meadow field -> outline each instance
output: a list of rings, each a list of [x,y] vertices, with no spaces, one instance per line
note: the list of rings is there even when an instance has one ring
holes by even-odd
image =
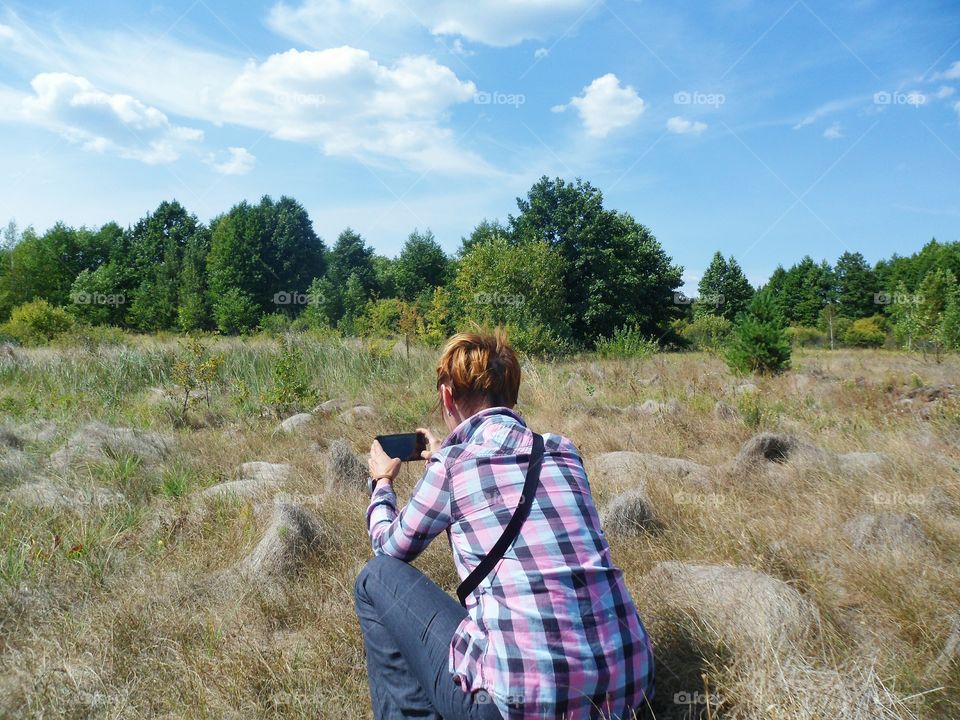
[[[112,344],[0,350],[0,718],[370,718],[362,642],[353,608],[353,579],[370,554],[365,528],[364,456],[375,433],[443,426],[433,410],[435,348],[302,335],[209,340],[203,349],[174,338],[130,337]],[[589,354],[556,361],[524,360],[519,409],[532,427],[570,436],[584,458],[607,536],[655,644],[658,668],[657,718],[960,718],[960,389],[960,356],[947,354],[940,364],[914,353],[876,350],[797,350],[790,371],[774,376],[737,378],[717,357],[700,353],[660,353],[641,360],[599,359]],[[442,537],[416,563],[452,593],[458,580]],[[404,468],[397,485],[402,501],[418,478],[419,464]]]

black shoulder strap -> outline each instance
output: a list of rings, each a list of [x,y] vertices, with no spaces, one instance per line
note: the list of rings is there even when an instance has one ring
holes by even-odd
[[[544,441],[541,435],[534,433],[532,451],[529,459],[527,472],[520,502],[503,533],[494,546],[478,565],[457,588],[457,595],[462,605],[466,606],[466,598],[470,596],[480,583],[493,569],[513,543],[529,513],[539,482],[539,477],[544,455]]]

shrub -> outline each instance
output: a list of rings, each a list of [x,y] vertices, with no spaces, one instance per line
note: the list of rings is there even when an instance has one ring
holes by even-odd
[[[638,326],[629,326],[625,325],[616,330],[610,338],[601,338],[596,342],[595,349],[598,355],[603,358],[646,358],[656,353],[660,349],[656,341],[643,335]]]
[[[94,349],[105,346],[117,346],[126,344],[128,337],[126,332],[120,328],[108,325],[89,325],[85,323],[77,323],[69,330],[56,338],[56,345],[68,347],[80,347],[90,349]]]
[[[538,322],[529,322],[518,326],[508,325],[506,329],[511,345],[519,352],[531,356],[551,358],[564,356],[572,352],[572,346],[566,338],[561,337],[558,333]]]
[[[733,325],[731,321],[721,316],[710,314],[702,314],[690,322],[683,325],[680,329],[681,336],[691,344],[694,349],[712,352],[718,352],[726,342],[732,330]]]
[[[9,321],[0,328],[0,332],[11,337],[22,345],[38,345],[47,343],[70,330],[75,324],[73,317],[62,308],[53,306],[43,299],[38,299],[14,308]]]
[[[828,344],[829,339],[826,333],[814,327],[804,326],[791,326],[786,328],[786,335],[793,347],[822,347]]]
[[[275,337],[285,334],[291,330],[293,322],[290,317],[280,312],[262,315],[259,324],[259,330],[264,333],[270,336]]]
[[[760,291],[756,294],[745,312],[739,314],[726,355],[727,364],[735,373],[777,373],[789,368],[791,356],[791,346],[785,330],[783,318],[769,292]]]
[[[886,334],[875,318],[860,318],[854,321],[844,335],[843,340],[845,344],[858,347],[881,347],[884,343],[886,339]]]

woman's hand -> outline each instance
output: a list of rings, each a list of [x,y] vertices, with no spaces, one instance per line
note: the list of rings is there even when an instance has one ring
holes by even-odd
[[[383,478],[387,478],[392,482],[397,476],[401,467],[401,462],[399,459],[390,457],[383,449],[378,440],[374,440],[371,445],[368,465],[370,476],[376,480]]]
[[[427,438],[427,449],[421,452],[421,457],[426,461],[428,461],[434,452],[438,451],[441,447],[442,441],[437,439],[430,429],[426,428],[416,428],[417,432],[421,433]]]

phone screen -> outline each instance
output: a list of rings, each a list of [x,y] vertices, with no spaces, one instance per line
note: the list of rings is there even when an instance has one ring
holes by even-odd
[[[386,453],[391,457],[406,461],[418,460],[422,459],[421,452],[427,448],[426,437],[422,433],[406,433],[379,435],[376,438]]]

